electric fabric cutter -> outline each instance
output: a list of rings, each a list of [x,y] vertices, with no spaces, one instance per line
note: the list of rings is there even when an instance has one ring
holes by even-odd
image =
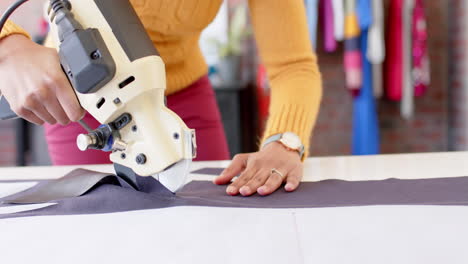
[[[164,64],[135,11],[128,0],[51,0],[48,11],[50,22],[51,34],[58,44],[58,52],[63,69],[74,89],[82,107],[101,123],[101,126],[77,137],[77,146],[80,150],[95,149],[110,152],[110,158],[114,165],[116,173],[136,188],[136,175],[154,177],[173,193],[185,184],[192,160],[196,155],[196,143],[194,130],[188,128],[180,117],[166,107],[165,100],[166,78]],[[16,114],[12,112],[4,97],[0,100],[0,119],[16,118]],[[17,6],[11,10],[10,14],[26,0],[16,2]],[[9,14],[4,14],[5,22]]]

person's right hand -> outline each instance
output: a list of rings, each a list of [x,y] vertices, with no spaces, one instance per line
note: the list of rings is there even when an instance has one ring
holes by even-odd
[[[37,44],[22,35],[12,35],[5,38],[0,41],[0,78],[1,82],[0,87],[1,94],[6,98],[10,105],[12,110],[19,116],[33,123],[40,125],[45,123],[66,125],[71,121],[75,122],[80,120],[84,116],[85,112],[80,105],[72,87],[61,68],[58,55],[56,50],[44,47]]]

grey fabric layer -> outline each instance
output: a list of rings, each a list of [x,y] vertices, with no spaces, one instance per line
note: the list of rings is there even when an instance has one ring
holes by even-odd
[[[224,170],[224,168],[215,168],[209,167],[211,168],[203,168],[192,172],[192,174],[201,174],[212,175],[216,176],[221,174]]]
[[[380,181],[368,181],[352,182],[337,180],[329,180],[318,182],[303,182],[296,192],[287,193],[282,189],[269,196],[263,197],[255,194],[251,197],[231,196],[226,195],[224,186],[218,186],[206,181],[199,181],[191,182],[175,195],[166,189],[157,181],[150,177],[141,177],[137,179],[142,190],[138,191],[112,184],[102,184],[90,190],[83,196],[51,201],[59,204],[48,207],[31,211],[5,215],[0,215],[0,219],[4,218],[47,215],[89,214],[119,212],[135,210],[164,208],[178,206],[205,206],[228,207],[263,208],[304,208],[350,206],[383,205],[468,205],[468,177],[441,178],[437,179],[405,180],[392,179]]]
[[[84,194],[94,187],[100,184],[119,184],[116,177],[113,175],[106,174],[80,169],[78,169],[73,171],[61,178],[56,180],[42,182],[27,190],[0,200],[2,203],[17,204],[29,204],[46,203],[50,201],[76,197]]]

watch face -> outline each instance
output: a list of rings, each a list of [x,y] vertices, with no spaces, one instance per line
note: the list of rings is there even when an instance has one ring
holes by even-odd
[[[282,135],[281,142],[288,147],[295,150],[299,150],[302,146],[302,143],[299,137],[295,134],[290,132],[287,132]]]

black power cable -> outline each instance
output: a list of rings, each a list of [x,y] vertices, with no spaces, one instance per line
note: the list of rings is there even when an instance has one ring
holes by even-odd
[[[5,24],[9,18],[15,11],[18,8],[23,4],[30,0],[19,0],[14,3],[5,11],[0,20],[0,34]]]

